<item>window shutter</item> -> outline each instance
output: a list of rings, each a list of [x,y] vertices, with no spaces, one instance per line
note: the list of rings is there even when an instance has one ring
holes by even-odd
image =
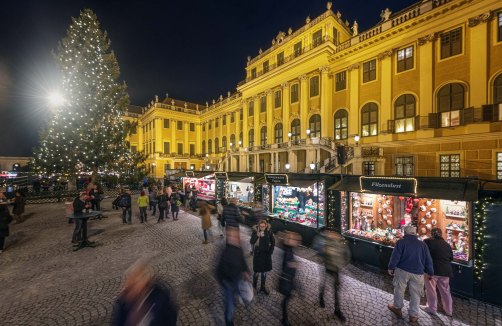
[[[448,96],[444,96],[439,98],[439,104],[438,111],[440,112],[449,111],[450,109],[450,97]]]
[[[405,70],[405,60],[402,60],[398,61],[398,66],[397,68],[398,72],[401,72]]]
[[[413,68],[413,55],[412,57],[406,58],[405,61],[405,69],[408,70]]]
[[[419,116],[415,116],[415,130],[420,130],[420,116],[418,115]]]
[[[495,121],[495,118],[499,115],[495,116],[494,115],[494,105],[482,105],[482,120],[483,122],[490,121]]]
[[[370,80],[375,80],[376,78],[376,69],[372,70],[370,72]]]
[[[462,109],[461,116],[463,116],[463,124],[461,125],[473,124],[474,122],[474,109],[475,108],[471,107],[463,110]]]
[[[439,126],[439,113],[429,113],[428,116],[428,128],[438,128]]]

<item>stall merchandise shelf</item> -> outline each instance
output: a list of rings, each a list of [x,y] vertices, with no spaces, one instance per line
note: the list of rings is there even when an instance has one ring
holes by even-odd
[[[446,230],[456,231],[463,232],[468,232],[468,229],[464,229],[458,228],[457,229],[449,227],[446,227]]]
[[[366,207],[373,208],[373,205],[370,205],[363,204],[359,205],[362,207]]]
[[[462,215],[458,215],[444,214],[448,217],[454,218],[465,219],[466,217]]]

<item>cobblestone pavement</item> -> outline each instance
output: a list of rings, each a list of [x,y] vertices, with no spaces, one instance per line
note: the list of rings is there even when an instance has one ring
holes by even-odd
[[[64,204],[27,205],[27,221],[20,225],[11,224],[11,236],[6,239],[6,250],[0,256],[0,325],[106,325],[110,323],[114,302],[120,290],[125,271],[139,258],[150,258],[153,271],[158,281],[171,288],[176,298],[179,309],[178,325],[223,325],[223,293],[213,276],[214,267],[225,241],[220,238],[215,218],[212,229],[214,236],[209,245],[202,245],[203,238],[199,217],[180,212],[179,222],[171,220],[158,224],[152,215],[144,225],[138,222],[139,210],[133,207],[133,226],[122,225],[120,212],[111,209],[110,198],[101,204],[109,218],[89,222],[89,235],[98,247],[72,252],[71,237],[74,225],[66,222]],[[361,264],[352,263],[342,273],[342,310],[347,318],[346,325],[408,325],[407,319],[397,317],[385,307],[392,298],[391,278],[383,271]],[[310,249],[299,248],[297,252],[301,266],[298,273],[298,290],[289,303],[290,321],[293,325],[342,325],[333,315],[332,287],[328,287],[326,308],[319,308],[318,299],[321,270],[318,259]],[[250,306],[236,305],[235,325],[280,325],[282,296],[276,290],[283,252],[279,247],[273,254],[274,269],[267,278],[270,296],[258,295]],[[439,318],[420,312],[419,325],[502,325],[500,308],[474,300],[454,298],[454,317],[449,319],[441,309]],[[249,228],[242,228],[242,237],[249,266],[252,266],[249,241]],[[407,304],[402,314],[407,315]]]

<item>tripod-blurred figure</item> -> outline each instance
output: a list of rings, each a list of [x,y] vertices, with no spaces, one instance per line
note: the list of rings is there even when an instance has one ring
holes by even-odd
[[[285,235],[283,251],[284,250],[282,273],[279,283],[279,292],[285,296],[282,303],[282,313],[283,311],[282,325],[287,326],[291,325],[288,320],[287,311],[287,304],[291,296],[291,293],[294,288],[294,279],[296,272],[297,267],[297,262],[295,261],[293,249],[301,242],[301,235],[287,231]]]
[[[114,316],[114,326],[158,326],[162,325],[169,326],[175,326],[177,318],[177,311],[169,292],[165,289],[153,283],[152,278],[145,265],[139,265],[132,268],[131,272],[127,277],[124,283],[124,288],[118,299],[117,306]]]

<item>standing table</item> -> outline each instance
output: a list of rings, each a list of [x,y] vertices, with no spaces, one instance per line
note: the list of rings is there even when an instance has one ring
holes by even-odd
[[[92,217],[98,216],[103,212],[99,211],[90,211],[92,212],[84,213],[82,212],[78,213],[74,213],[66,216],[67,218],[74,219],[81,219],[82,221],[82,238],[81,242],[77,245],[74,245],[74,247],[77,247],[72,251],[76,251],[85,247],[94,247],[94,242],[90,242],[87,238],[87,220]]]

